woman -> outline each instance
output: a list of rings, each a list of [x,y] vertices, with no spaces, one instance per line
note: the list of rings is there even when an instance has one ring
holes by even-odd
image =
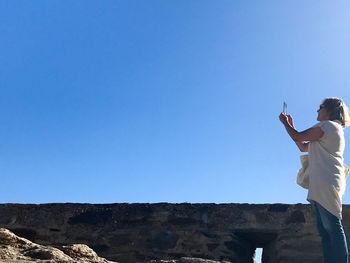
[[[342,205],[341,201],[345,188],[345,182],[346,178],[343,160],[343,155],[345,144],[343,129],[350,124],[347,108],[344,102],[338,98],[326,98],[319,107],[317,120],[320,122],[306,131],[299,132],[295,130],[292,117],[285,113],[281,113],[279,118],[285,127],[288,133],[302,152],[308,152],[309,164],[309,187],[307,200],[315,205],[317,225],[322,241],[324,263],[348,263],[348,251],[346,237],[341,223],[342,215]]]

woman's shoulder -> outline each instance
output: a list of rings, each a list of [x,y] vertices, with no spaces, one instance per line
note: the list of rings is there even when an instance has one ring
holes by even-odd
[[[315,125],[316,127],[320,127],[325,133],[336,132],[344,131],[340,121],[336,120],[324,120],[326,121],[322,121]]]

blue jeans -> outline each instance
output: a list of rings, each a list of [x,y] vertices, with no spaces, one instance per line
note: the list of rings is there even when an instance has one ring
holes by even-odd
[[[318,230],[322,240],[324,263],[348,263],[348,250],[346,238],[341,221],[341,220],[329,212],[319,204],[315,201],[317,225]]]

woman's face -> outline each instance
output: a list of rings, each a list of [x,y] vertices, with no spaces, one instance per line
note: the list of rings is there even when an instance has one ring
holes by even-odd
[[[329,116],[328,113],[323,105],[321,104],[319,109],[317,110],[318,114],[317,120],[320,121],[322,121],[329,120]]]

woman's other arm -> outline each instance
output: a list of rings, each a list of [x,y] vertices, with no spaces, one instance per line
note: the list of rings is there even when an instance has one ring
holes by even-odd
[[[297,146],[301,152],[308,152],[308,150],[309,142],[299,142],[295,141],[295,142]],[[295,130],[295,128],[292,116],[291,115],[287,115],[289,125],[290,124]]]
[[[295,142],[301,152],[308,152],[308,150],[309,142]]]

